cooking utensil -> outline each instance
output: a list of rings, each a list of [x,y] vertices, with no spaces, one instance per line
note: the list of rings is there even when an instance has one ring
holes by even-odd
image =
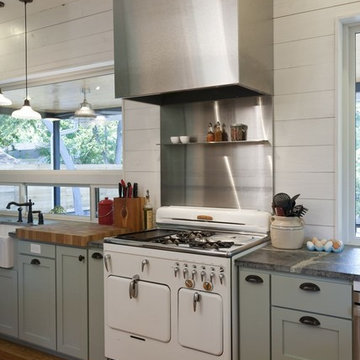
[[[133,192],[132,186],[130,182],[128,182],[127,185],[127,197],[130,198],[132,197],[132,190]]]
[[[302,205],[297,205],[293,208],[292,212],[292,216],[301,217],[305,215],[305,213],[309,210]]]
[[[273,196],[273,206],[275,209],[278,208],[282,208],[285,216],[289,216],[288,215],[292,207],[291,205],[292,205],[291,199],[289,195],[285,193],[279,193]]]
[[[138,197],[138,183],[135,182],[133,186],[133,197],[136,198]]]

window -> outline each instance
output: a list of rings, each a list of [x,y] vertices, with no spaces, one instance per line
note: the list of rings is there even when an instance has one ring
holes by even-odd
[[[34,210],[40,210],[44,213],[57,214],[62,213],[70,217],[83,217],[94,221],[96,217],[96,201],[103,199],[103,193],[112,195],[117,188],[116,184],[122,177],[122,123],[121,100],[114,99],[113,74],[94,78],[34,87],[29,90],[38,102],[32,100],[32,107],[41,112],[44,118],[40,121],[15,119],[10,116],[13,109],[0,107],[0,209],[5,209],[6,204],[11,201],[24,202],[30,199],[35,203]],[[97,116],[93,119],[75,118],[74,111],[79,107],[83,95],[80,90],[84,87],[86,81],[87,91],[92,93],[87,95],[88,102],[92,104]],[[15,108],[22,104],[23,90],[15,90],[5,93],[13,100]],[[17,212],[13,206],[10,211]],[[100,187],[102,191],[95,190]]]
[[[338,191],[337,198],[338,202],[337,211],[337,228],[338,238],[343,239],[347,242],[352,243],[358,243],[360,239],[360,27],[359,23],[354,22],[355,18],[341,19],[338,35],[339,44],[338,48],[343,50],[339,52],[338,63],[338,71],[339,75],[338,88],[338,140],[337,144],[338,152]]]

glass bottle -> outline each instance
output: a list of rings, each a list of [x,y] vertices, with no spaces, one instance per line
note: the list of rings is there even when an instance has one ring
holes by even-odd
[[[206,142],[211,142],[215,141],[215,139],[214,132],[212,127],[212,123],[210,122],[208,126],[207,136],[206,140],[208,141]]]
[[[152,229],[153,227],[153,208],[151,203],[150,202],[150,197],[149,190],[147,190],[146,193],[144,208],[143,207],[144,215],[144,228],[145,230]]]
[[[227,133],[225,124],[223,122],[222,127],[222,141],[228,141],[229,139],[228,133]]]
[[[216,122],[215,133],[214,131],[215,135],[215,140],[216,142],[221,141],[222,141],[222,134],[221,125],[219,121]]]

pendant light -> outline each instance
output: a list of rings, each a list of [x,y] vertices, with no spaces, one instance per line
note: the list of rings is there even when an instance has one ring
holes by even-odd
[[[96,115],[90,104],[87,102],[86,95],[86,89],[84,88],[82,88],[82,93],[84,94],[84,98],[82,103],[80,104],[80,108],[77,110],[76,110],[74,114],[75,118],[94,118],[97,116]]]
[[[25,76],[26,96],[24,102],[24,104],[21,109],[14,111],[11,116],[18,119],[29,120],[39,120],[41,119],[41,115],[37,112],[32,109],[30,103],[28,93],[28,71],[27,66],[28,68],[27,49],[27,3],[31,3],[34,1],[32,0],[19,0],[19,1],[24,3],[25,15]]]
[[[12,101],[3,95],[2,90],[1,92],[1,87],[0,90],[0,106],[7,106],[12,104]]]

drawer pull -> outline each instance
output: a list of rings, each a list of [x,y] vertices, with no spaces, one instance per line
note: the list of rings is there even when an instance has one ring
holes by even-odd
[[[31,262],[32,265],[40,265],[40,261],[37,259],[32,259]]]
[[[260,276],[256,275],[248,275],[245,279],[246,281],[251,283],[258,284],[263,283],[263,279]]]
[[[302,283],[299,287],[301,290],[315,292],[321,291],[320,290],[319,286],[313,283]]]
[[[299,321],[303,324],[313,326],[320,326],[320,321],[313,317],[309,316],[302,316]]]
[[[97,252],[96,252],[92,254],[92,258],[95,259],[103,259],[103,255],[101,253]]]

